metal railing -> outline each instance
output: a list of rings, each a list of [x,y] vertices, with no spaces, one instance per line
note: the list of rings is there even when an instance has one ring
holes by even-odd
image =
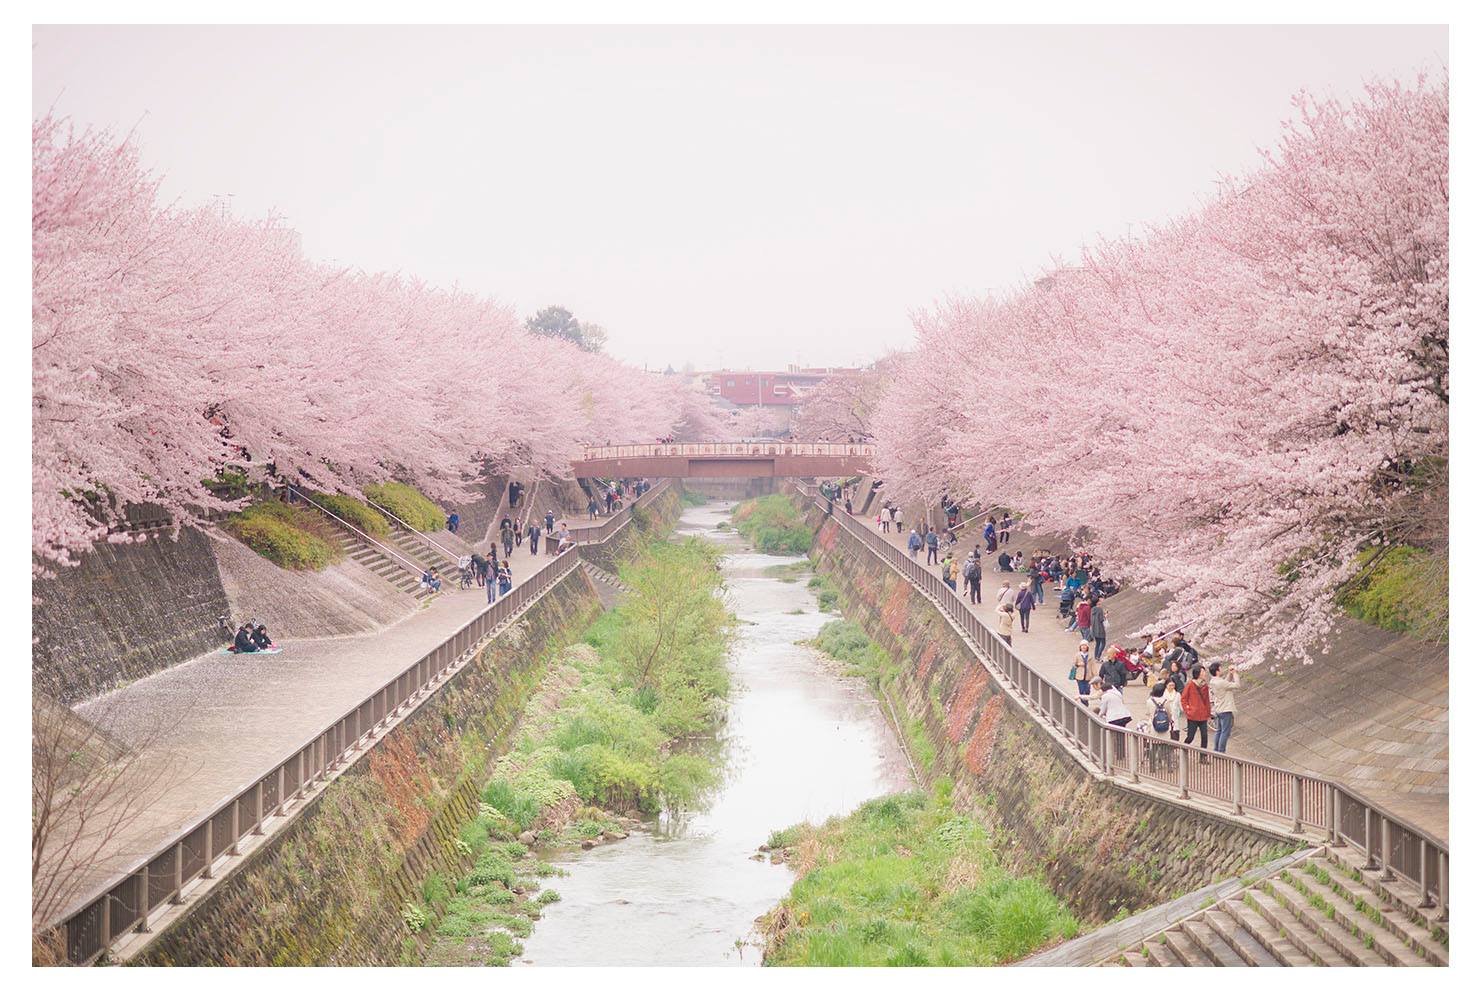
[[[1194,802],[1209,802],[1236,815],[1248,815],[1288,824],[1293,833],[1313,828],[1337,845],[1348,844],[1364,851],[1369,869],[1380,870],[1382,878],[1399,877],[1419,892],[1422,904],[1448,912],[1448,843],[1386,811],[1339,782],[1112,726],[1021,659],[1006,642],[976,617],[959,595],[926,567],[847,518],[828,518],[843,529],[843,539],[853,551],[872,553],[936,603],[979,655],[984,666],[1026,705],[1051,732],[1108,775]],[[806,491],[797,489],[804,499],[826,512],[826,505]]]
[[[78,964],[90,963],[127,932],[148,931],[148,915],[167,903],[180,903],[188,885],[199,878],[209,878],[223,859],[240,855],[242,840],[262,833],[265,820],[284,814],[287,806],[308,796],[313,787],[469,659],[487,636],[519,615],[526,606],[580,565],[579,548],[571,548],[499,599],[288,758],[178,831],[163,849],[135,860],[126,870],[127,876],[94,894],[86,904],[62,917],[69,961]],[[575,532],[602,534],[580,543],[604,543],[628,524],[633,508],[647,506],[672,485],[665,479],[605,525]]]
[[[420,576],[425,570],[401,553],[383,542],[376,539],[334,513],[311,497],[309,493],[288,484],[282,488],[287,502],[300,501],[312,507],[373,548],[381,552],[416,576]]]
[[[873,444],[773,442],[720,442],[716,443],[661,443],[591,446],[585,447],[583,460],[659,457],[799,456],[845,457],[871,457],[876,454]]]
[[[600,544],[608,541],[624,528],[632,520],[632,514],[635,509],[644,509],[654,503],[659,496],[672,489],[673,482],[669,479],[661,479],[639,498],[600,525],[591,527],[582,527],[570,530],[570,539],[576,543],[584,545]]]
[[[365,498],[365,504],[388,518],[429,547],[441,553],[448,558],[455,564],[466,555],[458,554],[424,533],[415,529],[391,511]]]

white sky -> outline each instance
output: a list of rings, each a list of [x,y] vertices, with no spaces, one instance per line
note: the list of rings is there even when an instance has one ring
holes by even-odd
[[[285,214],[311,256],[458,285],[513,304],[523,317],[554,301],[607,328],[612,353],[637,364],[768,367],[857,364],[913,340],[908,313],[951,293],[977,293],[1015,283],[1092,238],[1193,208],[1222,174],[1255,164],[1257,147],[1274,142],[1296,89],[1352,97],[1365,79],[1440,70],[1449,58],[1445,28],[1364,28],[157,28],[35,28],[33,109],[136,134],[147,164],[165,174],[164,195],[194,204],[228,192],[239,215]]]

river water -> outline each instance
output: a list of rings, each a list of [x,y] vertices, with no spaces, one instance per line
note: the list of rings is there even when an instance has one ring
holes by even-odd
[[[765,575],[765,569],[799,560],[755,553],[733,532],[716,528],[730,516],[728,503],[686,509],[676,532],[698,536],[724,547],[729,604],[742,623],[729,660],[733,682],[728,718],[720,737],[726,777],[705,810],[676,817],[666,816],[623,841],[549,857],[569,874],[541,882],[563,897],[545,910],[516,963],[538,965],[724,965],[759,964],[753,924],[786,894],[795,876],[788,866],[750,859],[772,832],[803,820],[818,822],[850,811],[862,801],[911,786],[908,762],[863,682],[838,676],[811,648],[794,643],[812,638],[835,614],[821,613],[804,579],[787,583]]]

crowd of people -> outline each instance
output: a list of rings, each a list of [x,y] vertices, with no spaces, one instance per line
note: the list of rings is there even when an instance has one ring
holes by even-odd
[[[1147,716],[1135,729],[1155,737],[1188,743],[1198,738],[1202,749],[1208,748],[1210,727],[1214,752],[1226,752],[1234,729],[1238,672],[1215,661],[1205,665],[1181,629],[1166,636],[1143,634],[1136,643],[1110,644],[1110,621],[1103,601],[1121,590],[1121,584],[1101,569],[1093,554],[1084,550],[1058,553],[1039,547],[1030,554],[1009,547],[1017,522],[1010,512],[989,512],[979,542],[958,558],[961,506],[943,492],[940,502],[943,526],[922,520],[911,528],[904,546],[912,560],[939,567],[942,580],[954,592],[964,592],[968,605],[983,606],[983,579],[990,569],[1007,576],[992,600],[992,614],[984,618],[1010,647],[1015,634],[1028,634],[1034,611],[1043,605],[1050,589],[1058,595],[1057,619],[1065,632],[1079,634],[1078,650],[1068,669],[1080,700],[1108,723],[1126,729],[1135,718],[1126,704],[1125,686],[1139,678],[1147,688]],[[875,516],[878,532],[904,534],[904,512],[899,506],[886,499]]]

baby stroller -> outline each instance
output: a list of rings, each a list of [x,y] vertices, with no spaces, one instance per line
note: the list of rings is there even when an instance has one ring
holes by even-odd
[[[1059,619],[1066,619],[1073,616],[1073,609],[1075,598],[1075,593],[1067,590],[1060,596],[1058,612]]]

